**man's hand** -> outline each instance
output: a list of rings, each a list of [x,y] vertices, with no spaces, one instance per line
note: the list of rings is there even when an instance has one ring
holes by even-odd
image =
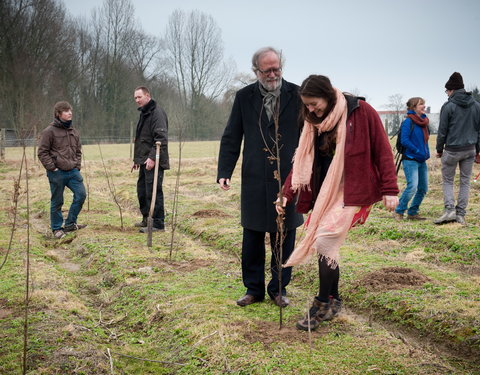
[[[137,170],[139,167],[139,165],[134,163],[133,165],[132,163],[131,172],[133,172],[133,170]]]
[[[230,179],[220,178],[219,181],[218,180],[221,189],[226,191],[230,189]]]
[[[437,151],[436,156],[437,158],[441,158],[442,157],[442,153],[438,153]]]
[[[384,195],[383,198],[383,203],[385,207],[388,211],[392,211],[398,206],[399,200],[397,196],[390,196]]]
[[[476,156],[474,162],[478,164],[480,164],[480,154],[476,154]]]
[[[150,170],[154,168],[155,164],[155,161],[152,159],[148,158],[145,162],[144,164],[146,165],[146,170]]]
[[[287,199],[286,197],[282,197],[283,199],[283,203],[284,204],[280,205],[280,198],[276,198],[278,199],[274,202],[276,210],[278,215],[281,215],[285,213],[285,208],[287,203]]]

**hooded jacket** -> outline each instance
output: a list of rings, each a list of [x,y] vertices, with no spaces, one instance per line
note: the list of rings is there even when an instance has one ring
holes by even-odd
[[[424,162],[430,158],[430,153],[429,149],[428,142],[425,142],[425,139],[422,127],[416,124],[414,124],[413,130],[411,130],[412,122],[411,118],[406,118],[402,123],[400,137],[401,143],[406,149],[404,155],[409,159],[413,159],[416,161],[421,163]],[[415,111],[410,110],[406,113],[411,114],[415,114]],[[424,114],[420,116],[423,120],[427,116]]]
[[[57,117],[47,128],[42,131],[40,138],[38,150],[37,154],[39,159],[46,170],[52,171],[57,168],[61,170],[68,171],[76,168],[80,171],[81,167],[81,157],[82,153],[80,140],[78,131],[72,127],[65,127]]]
[[[470,92],[466,92],[465,89],[454,90],[454,92],[442,107],[440,113],[440,120],[437,137],[436,148],[437,153],[442,154],[444,149],[451,151],[461,151],[475,148],[477,155],[480,151],[480,104],[472,96]]]

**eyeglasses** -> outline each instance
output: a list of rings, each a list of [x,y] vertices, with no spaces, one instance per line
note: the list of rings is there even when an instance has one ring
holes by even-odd
[[[257,71],[265,75],[271,75],[269,74],[274,73],[275,75],[279,74],[282,70],[282,68],[273,68],[266,70],[262,70],[258,68],[257,67]]]

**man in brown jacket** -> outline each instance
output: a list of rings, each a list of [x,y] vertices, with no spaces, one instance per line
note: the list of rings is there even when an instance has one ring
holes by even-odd
[[[87,225],[81,225],[77,224],[77,217],[81,210],[86,197],[86,192],[80,172],[81,164],[81,145],[78,131],[72,127],[72,107],[67,101],[62,101],[55,104],[54,109],[54,121],[46,128],[42,132],[39,143],[38,154],[39,159],[47,171],[51,192],[51,206],[50,211],[51,227],[54,237],[59,239],[65,236],[65,232],[73,231],[84,228]],[[64,202],[63,195],[66,186],[73,192],[73,200],[63,227],[63,223],[62,206]]]

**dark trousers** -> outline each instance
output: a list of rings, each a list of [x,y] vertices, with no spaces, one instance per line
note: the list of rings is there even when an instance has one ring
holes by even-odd
[[[244,284],[247,289],[247,294],[253,295],[258,299],[263,299],[265,295],[265,236],[265,232],[260,232],[251,230],[244,228],[243,233],[242,256],[242,275]],[[272,278],[266,290],[271,299],[280,294],[279,287],[277,257],[278,252],[277,248],[276,233],[270,233],[270,238],[272,254],[270,267]],[[282,259],[282,265],[288,259],[294,248],[295,243],[296,229],[287,231],[283,244]],[[281,294],[286,295],[286,287],[289,283],[291,279],[292,267],[282,268],[282,287]]]
[[[322,302],[330,302],[330,296],[340,301],[339,290],[339,276],[340,278],[339,265],[334,270],[327,263],[325,258],[321,257],[318,261],[319,267],[319,293],[317,299]]]
[[[141,165],[139,169],[139,175],[137,183],[137,194],[141,213],[144,219],[146,220],[149,214],[150,206],[152,198],[154,175],[154,169],[146,170],[145,165]],[[159,168],[158,175],[155,206],[152,217],[153,219],[153,226],[157,228],[164,229],[165,224],[164,223],[165,216],[164,209],[164,199],[162,187],[164,173],[163,169]]]

